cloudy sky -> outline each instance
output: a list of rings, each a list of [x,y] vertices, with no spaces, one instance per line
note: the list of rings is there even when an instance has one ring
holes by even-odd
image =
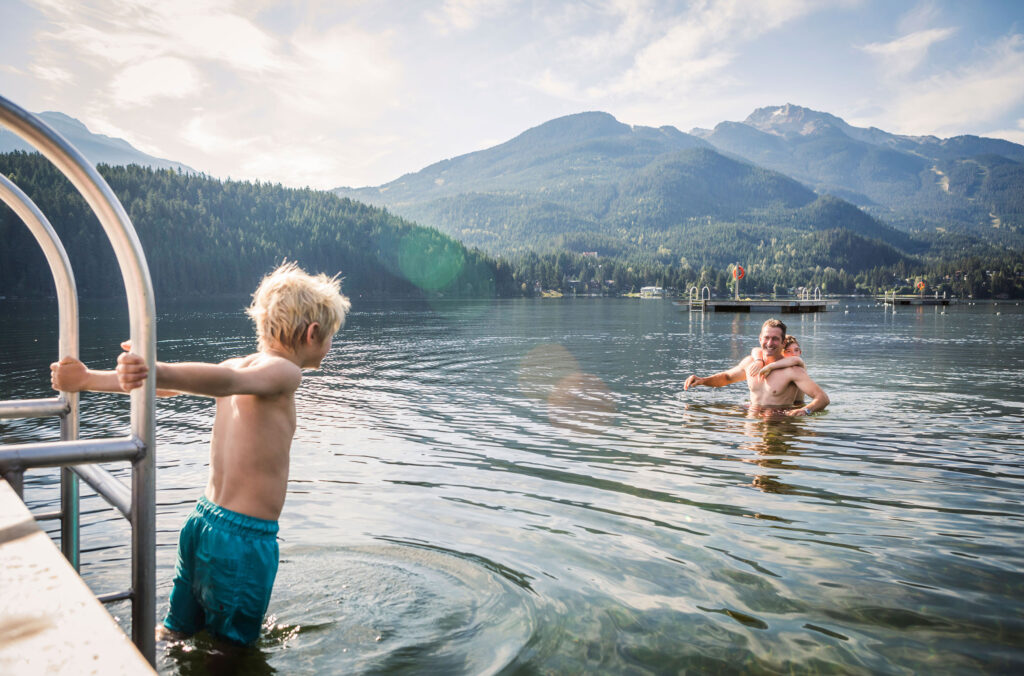
[[[908,134],[977,134],[1024,142],[1024,1],[1010,0],[525,0],[0,0],[0,94],[31,111],[57,110],[81,120],[94,132],[123,138],[145,152],[184,163],[216,177],[261,180],[318,188],[382,184],[439,160],[495,145],[551,118],[589,110],[607,111],[624,123],[690,129],[744,118],[757,107],[792,103],[835,114],[854,124]]]

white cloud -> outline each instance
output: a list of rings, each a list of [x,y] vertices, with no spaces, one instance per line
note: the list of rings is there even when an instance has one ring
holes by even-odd
[[[113,102],[119,105],[138,106],[147,105],[159,99],[179,99],[199,93],[201,89],[201,78],[194,67],[182,59],[171,57],[161,57],[129,66],[121,70],[111,81],[110,89]]]
[[[439,10],[426,12],[426,17],[443,35],[452,32],[462,32],[474,29],[481,21],[490,16],[497,14],[505,8],[508,0],[445,0]]]
[[[898,27],[900,32],[906,33],[910,33],[922,30],[937,23],[941,20],[942,14],[940,9],[933,0],[925,0],[912,8],[901,17]]]
[[[341,25],[316,32],[302,31],[291,38],[292,53],[282,71],[282,77],[275,81],[281,92],[284,105],[298,113],[331,117],[340,124],[376,117],[380,111],[397,104],[403,69],[391,53],[392,38],[390,34],[365,31],[349,25]]]
[[[956,28],[935,28],[914,32],[889,42],[881,43],[870,43],[860,48],[867,53],[879,58],[888,76],[903,76],[915,70],[925,59],[929,50],[934,44],[946,40],[955,34]]]
[[[239,71],[259,73],[276,69],[278,61],[276,40],[245,18],[227,13],[210,15],[200,7],[195,13],[183,14],[176,3],[157,3],[164,10],[154,16],[165,32],[168,51],[191,55],[197,59],[206,59],[222,63]]]
[[[576,83],[561,79],[553,73],[551,69],[547,68],[541,74],[526,82],[530,86],[545,94],[558,99],[580,100],[587,97],[578,89]]]
[[[567,39],[559,45],[559,51],[566,57],[591,67],[596,63],[605,63],[610,60],[632,55],[638,47],[652,32],[657,30],[657,21],[652,4],[646,0],[614,0],[610,2],[598,4],[593,10],[582,10],[576,5],[568,4],[562,15],[550,18],[549,22],[568,34]],[[580,34],[580,27],[595,21],[600,25],[611,25],[608,29]],[[596,17],[590,14],[596,11]]]
[[[814,11],[822,3],[811,0],[762,0],[758,2],[739,0],[719,0],[692,4],[690,10],[681,16],[659,14],[659,7],[633,2],[619,2],[612,8],[618,18],[615,29],[574,38],[566,43],[568,48],[588,57],[574,73],[546,72],[532,81],[536,86],[551,93],[557,91],[581,91],[594,100],[640,96],[674,100],[696,86],[710,86],[733,63],[742,45],[778,28],[784,24]],[[624,66],[611,73],[599,73],[596,82],[593,77],[595,61],[607,63],[607,56],[625,52],[627,59]]]
[[[983,127],[987,122],[998,119],[1024,101],[1024,35],[1010,35],[983,52],[979,59],[956,70],[943,72],[921,81],[909,84],[896,91],[892,105],[881,115],[882,123],[896,126],[899,132],[914,134],[930,133],[940,135],[960,134]]]
[[[220,62],[241,71],[258,72],[273,68],[276,60],[274,39],[237,11],[232,2],[195,2],[184,0],[173,2],[153,2],[146,0],[112,0],[90,3],[37,0],[38,7],[46,13],[54,28],[42,35],[44,44],[51,43],[51,52],[83,54],[113,65],[128,65],[140,60],[169,55],[188,60]]]
[[[70,82],[72,78],[71,73],[66,69],[54,66],[48,66],[33,64],[29,68],[32,75],[42,80],[56,84],[61,84]]]
[[[359,145],[347,137],[369,131],[372,123],[401,102],[402,68],[392,53],[393,33],[364,29],[354,23],[297,21],[295,30],[270,33],[257,22],[268,4],[222,0],[177,0],[171,3],[148,0],[34,0],[46,20],[43,30],[36,33],[33,72],[38,82],[48,81],[61,110],[75,112],[68,102],[77,100],[77,114],[88,124],[116,134],[149,153],[179,160],[215,174],[235,176],[317,184],[334,183],[323,172],[344,171],[338,163],[343,156],[350,166],[365,164],[362,157],[352,157],[350,149]],[[363,147],[368,156],[380,158],[378,147]],[[145,124],[132,117],[145,114]]]
[[[994,130],[985,132],[980,135],[991,137],[1005,139],[1020,144],[1024,145],[1024,118],[1017,120],[1017,127],[1012,129]]]

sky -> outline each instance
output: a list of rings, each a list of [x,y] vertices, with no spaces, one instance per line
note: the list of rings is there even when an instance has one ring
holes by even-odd
[[[93,132],[122,138],[146,153],[188,165],[211,176],[323,189],[383,184],[438,161],[496,145],[553,118],[585,111],[603,111],[630,125],[714,128],[721,121],[741,121],[757,108],[790,103],[837,115],[850,123],[902,134],[949,136],[971,133],[1024,143],[1024,0],[1011,0],[369,0],[0,0],[0,94],[31,112],[58,111],[79,119]]]

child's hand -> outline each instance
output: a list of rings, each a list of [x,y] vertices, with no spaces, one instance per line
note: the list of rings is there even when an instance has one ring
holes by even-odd
[[[772,372],[775,368],[775,364],[768,364],[759,370],[758,375],[762,377],[765,377]]]
[[[88,370],[82,362],[70,356],[66,356],[59,361],[51,364],[51,384],[54,390],[65,392],[79,392],[85,389],[88,379]]]
[[[120,344],[125,351],[118,357],[116,371],[119,384],[124,392],[128,392],[142,386],[148,374],[148,369],[142,357],[129,351],[132,345],[128,340]]]
[[[747,374],[750,379],[755,379],[761,375],[763,362],[760,360],[754,360],[747,368]]]

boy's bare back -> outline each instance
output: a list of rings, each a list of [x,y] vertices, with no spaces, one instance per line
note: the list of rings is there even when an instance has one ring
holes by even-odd
[[[245,357],[226,361],[221,366],[240,369],[262,366],[268,377],[281,379],[281,392],[266,395],[238,394],[217,398],[210,448],[210,473],[205,495],[211,501],[230,510],[267,520],[277,520],[283,508],[288,480],[290,447],[296,428],[294,393],[302,376],[297,365],[281,357],[257,353]]]

